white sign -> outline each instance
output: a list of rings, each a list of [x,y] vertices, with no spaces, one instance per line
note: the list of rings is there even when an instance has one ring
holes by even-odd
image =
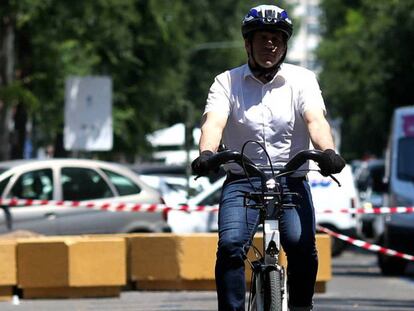
[[[112,149],[113,143],[112,104],[112,80],[108,77],[70,77],[66,79],[65,92],[65,112],[64,117],[65,121],[64,130],[64,146],[66,150],[103,151]]]

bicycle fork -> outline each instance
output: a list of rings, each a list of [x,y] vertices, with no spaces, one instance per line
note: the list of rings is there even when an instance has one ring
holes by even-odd
[[[279,223],[278,219],[274,220],[267,219],[264,221],[263,236],[263,241],[264,257],[262,260],[253,262],[254,284],[251,285],[255,288],[255,291],[253,305],[253,310],[258,311],[266,311],[269,306],[269,302],[265,301],[271,299],[276,301],[272,301],[272,310],[287,311],[287,301],[286,280],[285,269],[279,263],[278,258],[280,250],[280,238]],[[277,291],[274,293],[268,292],[270,291]]]

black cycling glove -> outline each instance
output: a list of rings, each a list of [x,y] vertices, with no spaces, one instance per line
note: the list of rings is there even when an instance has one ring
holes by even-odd
[[[209,171],[208,162],[209,158],[213,155],[213,152],[209,150],[206,150],[201,152],[200,156],[195,159],[192,163],[191,165],[193,174],[196,175],[200,176],[204,176],[208,175]]]
[[[323,153],[325,159],[323,163],[319,164],[321,174],[324,176],[327,176],[341,172],[345,165],[346,164],[344,159],[332,149],[326,149]]]

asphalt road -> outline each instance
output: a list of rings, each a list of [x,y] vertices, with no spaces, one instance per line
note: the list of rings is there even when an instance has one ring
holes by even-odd
[[[315,311],[339,311],[343,310],[380,311],[403,311],[414,310],[414,265],[411,265],[406,277],[385,277],[381,275],[376,263],[375,254],[352,249],[345,252],[340,256],[333,259],[333,278],[328,284],[326,293],[315,295]],[[120,298],[100,299],[37,300],[20,300],[18,305],[7,302],[0,302],[0,310],[33,311],[74,311],[107,310],[170,311],[179,310],[204,311],[217,310],[215,292],[202,291],[198,292],[178,291],[151,292],[143,291],[127,291],[122,293]]]

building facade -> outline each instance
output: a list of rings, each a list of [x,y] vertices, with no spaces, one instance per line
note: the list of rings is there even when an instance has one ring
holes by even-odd
[[[315,51],[320,41],[320,25],[319,20],[321,13],[319,6],[319,0],[287,0],[287,3],[293,7],[293,13],[292,15],[295,20],[294,34],[293,39],[289,47],[289,51],[287,57],[288,62],[305,67],[317,73],[320,69],[315,55]]]

